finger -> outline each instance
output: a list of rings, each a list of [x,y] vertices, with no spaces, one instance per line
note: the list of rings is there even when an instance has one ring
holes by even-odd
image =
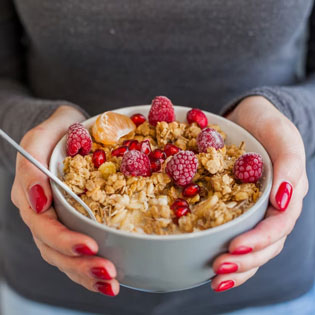
[[[108,295],[114,296],[119,293],[119,285],[118,281],[114,279],[116,272],[114,272],[114,276],[110,274],[114,271],[112,263],[105,259],[98,257],[68,257],[57,252],[50,248],[39,240],[34,238],[35,243],[39,249],[44,260],[48,263],[56,267],[63,272],[73,281],[81,285],[91,291],[104,293]],[[101,268],[106,269],[108,278],[97,276],[92,272],[94,268]]]
[[[286,237],[283,238],[271,245],[259,251],[253,252],[246,255],[233,255],[226,253],[217,257],[213,264],[213,270],[218,274],[227,274],[236,272],[239,273],[245,272],[263,265],[276,256],[280,253],[283,248],[285,241]]]
[[[26,135],[21,142],[21,146],[29,153],[39,161],[43,166],[48,167],[49,159],[52,151],[58,141],[65,132],[68,126],[73,122],[77,120],[79,116],[73,115],[69,117],[69,115],[63,115],[58,118],[58,123],[54,120],[48,120],[30,131]],[[28,201],[32,208],[34,210],[38,213],[45,211],[50,207],[52,199],[51,189],[47,176],[44,174],[25,158],[18,154],[17,160],[16,175],[25,193],[28,197]]]
[[[237,273],[221,275],[216,276],[212,281],[211,284],[212,289],[216,292],[222,292],[227,290],[241,285],[254,275],[257,272],[258,268],[255,268],[248,271],[241,273]]]
[[[233,254],[238,254],[242,248],[247,248],[252,249],[249,251],[257,251],[269,246],[274,243],[281,239],[287,235],[291,232],[300,213],[302,208],[302,198],[299,197],[297,191],[296,197],[291,202],[289,206],[287,211],[282,213],[278,211],[271,206],[267,209],[266,218],[262,221],[253,229],[249,231],[244,233],[232,240],[229,246],[229,252]]]
[[[77,232],[71,231],[58,221],[55,211],[51,208],[41,215],[37,215],[30,207],[27,202],[24,192],[20,184],[16,184],[13,189],[14,191],[14,195],[20,196],[16,202],[17,207],[20,209],[20,213],[23,220],[30,229],[34,237],[35,237],[54,249],[65,255],[74,256],[83,255],[95,255],[98,250],[98,245],[91,237]]]

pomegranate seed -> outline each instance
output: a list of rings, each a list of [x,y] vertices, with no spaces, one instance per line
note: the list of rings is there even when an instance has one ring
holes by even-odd
[[[140,142],[137,148],[137,150],[147,155],[149,155],[151,152],[151,147],[150,142],[149,140],[145,140],[141,142]]]
[[[180,206],[176,208],[175,213],[176,217],[179,218],[188,214],[190,211],[189,207],[184,206]]]
[[[200,192],[200,188],[199,185],[198,185],[194,183],[191,183],[186,186],[185,187],[182,192],[183,196],[188,197],[193,197],[199,193]]]
[[[155,149],[154,151],[149,154],[149,158],[153,160],[156,159],[160,159],[164,161],[166,158],[167,157],[165,152],[159,149]]]
[[[173,210],[175,210],[179,207],[185,207],[189,208],[189,205],[187,201],[183,199],[179,198],[177,199],[173,202],[173,203],[170,208]]]
[[[112,156],[122,157],[125,153],[126,152],[128,151],[128,147],[126,146],[122,146],[118,148],[113,150],[111,153]]]
[[[151,168],[152,172],[159,172],[161,169],[161,160],[157,159],[155,160],[151,160]]]
[[[95,167],[98,168],[106,161],[106,155],[104,151],[100,149],[94,152],[92,157],[92,161]]]
[[[136,126],[138,126],[145,122],[146,120],[145,116],[141,115],[143,114],[138,113],[136,114],[135,114],[130,117],[132,121],[133,121]]]
[[[138,141],[136,140],[126,140],[123,142],[123,146],[127,146],[129,150],[129,151],[136,150],[137,150],[138,145]]]
[[[164,152],[166,153],[167,157],[174,155],[180,151],[180,150],[181,149],[176,146],[172,144],[168,143],[169,144],[166,144],[164,148]]]
[[[187,112],[187,120],[189,124],[193,124],[191,123],[196,122],[202,130],[204,128],[208,125],[208,120],[205,114],[199,109],[194,108]]]

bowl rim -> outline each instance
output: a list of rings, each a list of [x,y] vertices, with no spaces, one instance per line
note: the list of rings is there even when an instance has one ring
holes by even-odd
[[[247,130],[233,122],[219,115],[203,110],[208,116],[215,116],[216,120],[227,121],[235,128],[246,134],[251,138],[251,140],[263,150],[268,158],[264,163],[268,165],[268,171],[265,177],[266,182],[264,191],[255,204],[244,213],[238,217],[228,222],[218,226],[204,230],[188,233],[164,235],[150,234],[144,234],[120,230],[92,220],[79,212],[67,202],[61,190],[54,182],[50,180],[52,191],[69,211],[75,216],[92,227],[103,230],[104,232],[116,234],[117,236],[147,240],[161,241],[180,240],[186,240],[188,239],[205,237],[232,228],[239,223],[248,218],[256,212],[269,196],[271,191],[273,178],[273,169],[270,157],[263,145],[251,134]],[[54,149],[53,149],[49,163],[49,170],[52,171],[54,157],[58,154],[59,150],[57,150],[65,140],[66,135],[64,135],[57,143]],[[149,109],[151,105],[137,105],[135,106],[131,106],[114,109],[113,112],[118,112],[127,108],[130,112],[133,111],[141,112],[141,109],[145,110]],[[90,126],[100,114],[99,114],[81,122],[85,126]],[[175,112],[178,110],[189,110],[192,108],[190,107],[174,105]]]

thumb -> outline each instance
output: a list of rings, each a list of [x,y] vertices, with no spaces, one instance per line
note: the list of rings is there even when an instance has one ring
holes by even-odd
[[[22,147],[28,152],[44,166],[47,168],[52,150],[70,125],[75,122],[82,119],[82,115],[77,110],[65,110],[61,109],[56,111],[51,117],[40,125],[29,131],[24,137],[21,142]],[[18,180],[22,187],[32,209],[38,213],[40,213],[46,210],[51,206],[52,200],[52,194],[48,177],[38,169],[30,162],[19,154],[18,153],[17,162],[16,179]]]

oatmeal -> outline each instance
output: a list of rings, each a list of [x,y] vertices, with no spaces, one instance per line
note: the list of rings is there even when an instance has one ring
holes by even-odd
[[[113,144],[107,138],[105,144],[91,136],[91,151],[87,154],[78,153],[67,156],[64,161],[64,173],[63,180],[93,211],[98,222],[114,228],[131,232],[164,235],[195,232],[218,226],[235,219],[249,209],[260,198],[259,180],[262,170],[262,160],[258,154],[250,153],[246,154],[244,142],[227,146],[224,142],[227,136],[217,125],[209,124],[201,110],[188,112],[189,123],[176,121],[171,102],[166,98],[160,100],[158,96],[153,102],[149,116],[149,121],[141,114],[133,115],[128,123],[129,133],[121,137]],[[68,196],[67,201],[84,215],[89,216],[80,205]],[[94,132],[103,127],[93,125]],[[67,136],[81,142],[79,138]],[[112,129],[116,137],[119,133]],[[119,125],[116,120],[114,127]]]

